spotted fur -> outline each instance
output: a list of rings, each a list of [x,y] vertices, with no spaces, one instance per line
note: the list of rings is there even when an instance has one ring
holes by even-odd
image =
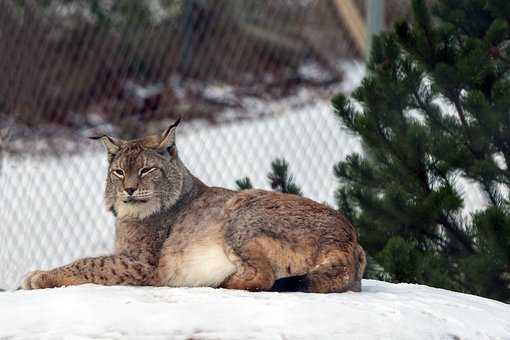
[[[208,186],[192,175],[180,160],[175,144],[175,130],[178,122],[159,135],[125,141],[106,136],[99,137],[107,149],[109,163],[105,193],[106,207],[116,215],[116,237],[115,250],[112,255],[80,259],[68,265],[47,271],[36,271],[27,275],[20,287],[27,289],[45,288],[88,283],[110,285],[205,286],[252,290],[268,290],[285,287],[280,282],[292,282],[292,290],[327,293],[325,292],[361,291],[361,280],[365,266],[365,255],[358,243],[354,228],[339,212],[311,200],[293,195],[257,190],[239,192]]]

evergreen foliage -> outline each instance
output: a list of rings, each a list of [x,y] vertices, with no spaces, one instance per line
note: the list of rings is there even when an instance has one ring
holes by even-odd
[[[301,196],[302,194],[301,190],[298,186],[294,181],[293,177],[288,170],[289,166],[287,162],[282,158],[274,160],[271,164],[271,171],[268,175],[269,182],[272,189],[279,192],[293,194]]]
[[[236,180],[236,185],[239,191],[251,189],[253,188],[253,186],[249,177],[244,177],[244,178]]]
[[[365,153],[352,154],[335,166],[334,171],[341,184],[336,196],[339,209],[350,219],[360,232],[360,242],[394,282],[413,282],[471,293],[509,302],[510,296],[510,211],[509,207],[510,161],[510,3],[506,0],[438,0],[429,8],[424,0],[413,0],[414,24],[398,23],[394,30],[374,38],[366,77],[350,99],[341,94],[332,99],[335,112],[344,124],[362,138]],[[487,206],[468,217],[462,215],[464,203],[460,177],[476,184],[486,196]]]
[[[285,193],[293,194],[301,196],[302,192],[300,188],[294,181],[292,174],[289,173],[289,165],[284,158],[279,158],[274,160],[271,164],[271,171],[267,175],[268,180],[270,185],[273,190]],[[253,188],[251,181],[248,177],[236,180],[236,185],[239,190],[244,190]]]

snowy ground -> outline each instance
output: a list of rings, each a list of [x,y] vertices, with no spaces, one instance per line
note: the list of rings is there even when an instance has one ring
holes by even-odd
[[[35,291],[21,291],[0,293],[0,339],[282,339],[440,339],[475,340],[490,339],[501,340],[510,339],[510,305],[470,295],[461,294],[419,285],[393,284],[365,279],[363,293],[324,294],[286,293],[254,293],[207,288],[152,288],[106,287],[90,285]]]

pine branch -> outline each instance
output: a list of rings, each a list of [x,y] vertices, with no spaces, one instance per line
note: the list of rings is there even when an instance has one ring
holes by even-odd
[[[285,193],[293,194],[301,196],[302,194],[301,190],[297,184],[293,181],[293,176],[289,174],[288,169],[288,163],[283,158],[274,160],[271,164],[272,171],[267,175],[272,189],[280,192]]]
[[[247,190],[254,188],[249,177],[244,177],[244,178],[236,180],[235,182],[238,189],[238,191]]]
[[[464,128],[466,135],[467,133],[466,137],[469,137],[468,132],[468,130],[469,126],[467,122],[465,113],[463,108],[461,104],[460,103],[460,99],[458,94],[451,94],[453,100],[452,100],[457,111],[462,124]]]

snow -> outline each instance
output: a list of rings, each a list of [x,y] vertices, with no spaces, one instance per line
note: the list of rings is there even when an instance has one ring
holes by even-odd
[[[89,285],[44,290],[5,292],[0,294],[0,339],[239,339],[463,339],[496,339],[501,340],[510,339],[510,305],[482,298],[419,285],[389,283],[370,280],[363,280],[363,292],[334,294],[283,293],[266,292],[254,293],[242,291],[202,288],[108,287]]]

